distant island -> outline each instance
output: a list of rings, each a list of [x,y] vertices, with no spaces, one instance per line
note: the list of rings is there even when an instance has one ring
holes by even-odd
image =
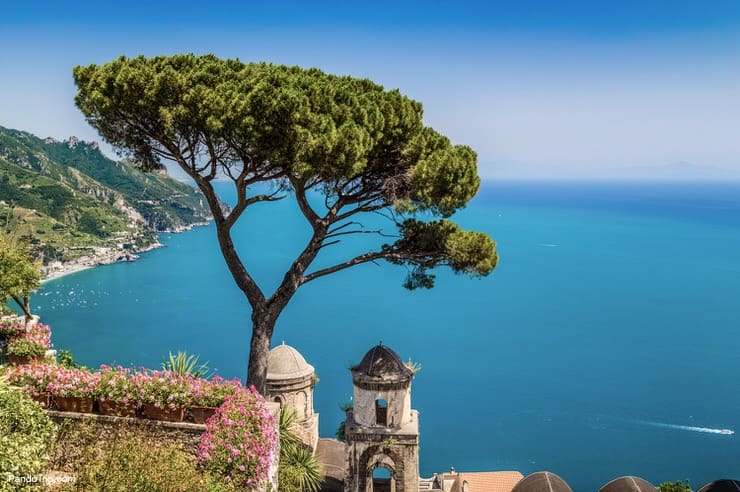
[[[490,163],[490,175],[485,176],[489,179],[506,180],[550,180],[554,179],[565,180],[595,180],[654,181],[672,182],[676,181],[691,182],[726,181],[740,181],[740,172],[735,170],[683,161],[669,163],[662,165],[653,165],[614,167],[571,169],[566,166],[562,166],[551,164],[537,164],[528,162],[512,160],[499,160]]]
[[[60,142],[52,138],[42,139],[27,132],[0,127],[0,228],[31,244],[33,252],[41,258],[45,277],[49,279],[96,265],[136,259],[137,253],[161,246],[157,239],[157,232],[179,232],[197,225],[205,225],[210,218],[208,208],[197,190],[168,176],[166,170],[144,173],[129,161],[113,161],[102,154],[96,142],[85,142],[73,137]]]

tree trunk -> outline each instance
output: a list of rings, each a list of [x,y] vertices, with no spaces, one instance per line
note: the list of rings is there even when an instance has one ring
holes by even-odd
[[[27,326],[32,320],[32,315],[30,309],[30,296],[28,295],[24,295],[23,300],[23,309],[25,316],[25,322]]]
[[[24,296],[22,300],[17,296],[13,295],[12,298],[21,309],[25,316],[25,324],[27,325],[32,319],[32,314],[30,310],[30,299],[28,295]]]
[[[254,310],[252,316],[252,332],[249,357],[247,379],[247,384],[255,387],[258,392],[264,396],[266,391],[266,385],[267,367],[271,340],[275,324],[277,320],[277,316],[271,313],[262,311]]]

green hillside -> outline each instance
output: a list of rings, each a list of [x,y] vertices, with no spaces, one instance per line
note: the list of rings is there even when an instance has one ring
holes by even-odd
[[[73,137],[63,142],[47,139],[43,140],[29,133],[0,127],[0,225],[3,229],[16,231],[44,253],[44,260],[75,258],[86,247],[94,246],[137,250],[156,243],[156,231],[177,230],[207,219],[208,213],[199,193],[189,186],[171,178],[164,173],[143,173],[129,163],[112,161],[102,154],[96,143],[82,142]]]

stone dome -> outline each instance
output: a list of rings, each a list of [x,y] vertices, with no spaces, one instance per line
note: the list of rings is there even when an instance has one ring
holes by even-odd
[[[572,492],[572,490],[564,480],[560,477],[551,472],[541,471],[529,475],[518,482],[511,491],[514,492]]]
[[[307,363],[302,355],[294,348],[284,343],[273,348],[270,352],[268,357],[267,380],[289,380],[310,377],[314,372],[314,367]]]
[[[634,476],[625,476],[613,480],[600,488],[598,492],[655,492],[658,490],[652,484],[641,478]]]
[[[740,480],[724,479],[715,481],[711,482],[701,487],[698,492],[737,492],[740,488]]]
[[[410,379],[413,373],[393,350],[386,346],[379,344],[368,351],[363,358],[359,365],[352,368],[353,374],[367,376],[374,378],[393,379]]]

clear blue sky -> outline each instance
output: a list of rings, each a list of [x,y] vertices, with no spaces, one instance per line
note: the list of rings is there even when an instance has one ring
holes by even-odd
[[[76,64],[102,63],[120,55],[149,55],[191,52],[318,67],[330,72],[368,77],[423,102],[426,123],[478,151],[482,176],[608,175],[613,169],[663,165],[681,160],[740,172],[740,1],[587,1],[429,2],[284,2],[269,6],[267,2],[99,2],[14,2],[0,7],[0,125],[61,138],[74,134],[85,139],[99,139],[74,107],[71,69]]]

